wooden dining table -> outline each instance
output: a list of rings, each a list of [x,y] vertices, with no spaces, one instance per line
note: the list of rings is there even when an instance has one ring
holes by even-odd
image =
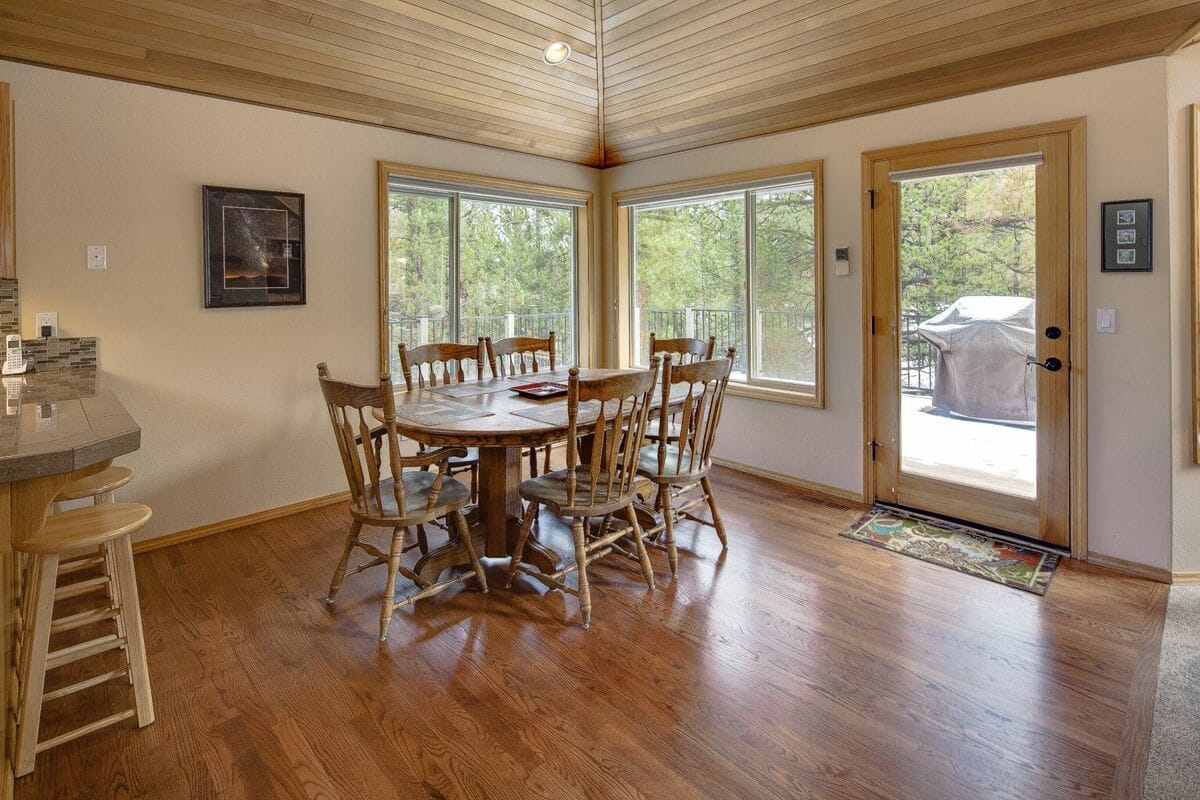
[[[567,383],[569,370],[563,369],[508,377],[499,377],[396,391],[396,427],[400,434],[428,446],[475,447],[479,449],[478,503],[468,514],[474,544],[480,555],[497,558],[510,556],[519,529],[522,510],[519,488],[524,451],[565,440],[568,427],[566,395],[544,399],[530,399],[512,391],[522,384],[547,381]],[[426,553],[415,565],[415,571],[431,581],[447,568],[469,563],[463,548],[449,544]],[[559,570],[561,558],[554,549],[537,540],[535,532],[526,545],[524,560],[548,574]],[[601,377],[631,370],[579,369],[581,379]],[[661,408],[661,393],[655,389],[651,410]],[[671,410],[685,402],[682,396],[671,398]]]

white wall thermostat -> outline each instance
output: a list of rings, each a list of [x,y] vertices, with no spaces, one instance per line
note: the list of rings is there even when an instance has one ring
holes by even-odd
[[[21,337],[17,334],[9,334],[6,338],[6,357],[3,365],[2,374],[6,375],[21,374],[26,372],[27,365],[23,355]]]

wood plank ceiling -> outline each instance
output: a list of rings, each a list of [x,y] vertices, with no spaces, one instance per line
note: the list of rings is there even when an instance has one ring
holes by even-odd
[[[1195,39],[1200,18],[1199,0],[391,0],[4,0],[0,5],[0,57],[295,109],[597,166],[613,165],[710,144],[777,132],[1164,53]],[[553,68],[540,62],[541,48],[555,40],[568,41],[575,52],[566,64]]]

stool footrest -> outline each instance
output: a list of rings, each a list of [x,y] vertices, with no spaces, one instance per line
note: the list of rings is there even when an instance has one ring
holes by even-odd
[[[43,694],[43,701],[48,701],[67,696],[86,689],[101,685],[115,679],[128,675],[128,669],[123,667],[60,688]]]
[[[60,563],[58,574],[63,575],[69,574],[80,571],[103,564],[105,559],[99,556],[89,556],[80,558],[64,563]]]
[[[118,609],[110,608],[100,608],[86,611],[60,618],[53,621],[51,627],[51,635],[111,619],[115,619],[119,613]]]
[[[115,634],[109,634],[101,637],[57,650],[48,654],[46,662],[46,670],[54,669],[79,660],[110,650],[119,648],[125,641]]]
[[[54,595],[55,601],[66,599],[88,593],[97,589],[107,586],[110,579],[106,576],[97,577],[73,583],[57,588]]]
[[[97,721],[36,744],[36,752],[40,753],[57,746],[133,717],[136,712],[132,709],[128,709],[109,716]]]

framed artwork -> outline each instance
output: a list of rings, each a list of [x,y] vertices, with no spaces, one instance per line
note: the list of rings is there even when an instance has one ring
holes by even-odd
[[[203,186],[204,226],[205,308],[287,305],[304,305],[305,299],[304,195],[295,193]]]
[[[1102,224],[1103,234],[1101,270],[1105,272],[1120,271],[1150,272],[1152,268],[1151,251],[1152,215],[1152,201],[1148,199],[1102,203]]]

